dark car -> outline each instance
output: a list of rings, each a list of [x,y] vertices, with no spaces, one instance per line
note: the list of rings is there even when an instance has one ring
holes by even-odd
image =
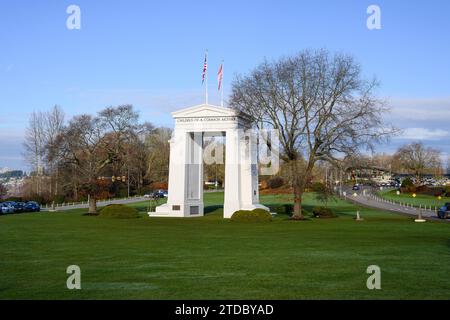
[[[25,212],[25,203],[22,202],[18,202],[13,205],[15,213],[20,213]]]
[[[37,202],[31,201],[30,201],[26,203],[24,207],[25,211],[30,212],[39,212],[40,210],[40,206]]]
[[[164,194],[163,192],[159,190],[160,191],[156,191],[151,194],[151,197],[154,199],[160,199],[164,198]]]
[[[450,203],[446,203],[444,206],[439,209],[438,214],[438,218],[443,219],[448,219],[450,215]]]
[[[358,185],[354,185],[352,189],[352,190],[357,191],[359,191],[360,190],[360,186]]]

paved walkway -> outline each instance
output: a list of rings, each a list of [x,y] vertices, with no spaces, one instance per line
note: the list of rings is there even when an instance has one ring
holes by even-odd
[[[397,203],[384,199],[375,194],[371,188],[367,188],[361,191],[356,192],[357,196],[354,196],[355,191],[349,190],[346,191],[347,195],[345,197],[346,199],[363,206],[384,210],[398,213],[411,216],[417,218],[421,211],[423,219],[430,220],[434,220],[445,221],[438,218],[437,213],[432,207],[431,211],[429,208],[425,209],[421,209],[405,205],[401,205]]]

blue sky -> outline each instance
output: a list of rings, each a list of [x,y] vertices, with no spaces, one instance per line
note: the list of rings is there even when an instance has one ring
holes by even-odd
[[[93,113],[107,106],[130,103],[138,109],[143,119],[159,125],[172,126],[169,111],[203,102],[201,72],[205,48],[209,49],[210,85],[210,102],[219,104],[215,75],[221,60],[225,60],[224,76],[225,96],[235,74],[248,72],[265,58],[273,59],[308,48],[321,48],[353,54],[361,64],[367,77],[375,76],[382,82],[378,94],[388,100],[393,109],[388,120],[405,130],[403,135],[380,147],[380,151],[392,151],[402,143],[418,139],[438,148],[450,155],[450,2],[446,0],[416,1],[342,0],[288,1],[284,0],[258,1],[127,1],[43,0],[39,1],[5,0],[0,3],[0,129],[0,167],[27,168],[21,157],[24,132],[30,112],[49,109],[56,104],[60,105],[68,116],[81,113]],[[368,30],[366,26],[367,6],[375,4],[381,8],[382,30]],[[71,3],[81,7],[81,30],[66,29],[67,8]]]

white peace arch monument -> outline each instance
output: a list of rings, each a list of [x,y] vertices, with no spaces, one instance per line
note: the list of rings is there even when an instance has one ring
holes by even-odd
[[[157,207],[155,212],[149,212],[150,217],[196,217],[204,215],[203,191],[203,136],[225,136],[226,141],[225,162],[225,188],[223,217],[230,218],[237,210],[251,210],[259,208],[269,211],[269,209],[259,203],[257,152],[257,144],[256,137],[244,130],[250,129],[249,117],[232,109],[208,104],[204,104],[184,109],[171,113],[175,121],[175,126],[170,143],[170,155],[168,193],[168,199],[167,203]]]

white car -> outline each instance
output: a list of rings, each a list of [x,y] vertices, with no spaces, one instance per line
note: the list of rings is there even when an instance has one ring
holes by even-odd
[[[4,203],[0,203],[0,212],[4,214],[10,213],[14,213],[14,207],[13,207],[9,205]]]

